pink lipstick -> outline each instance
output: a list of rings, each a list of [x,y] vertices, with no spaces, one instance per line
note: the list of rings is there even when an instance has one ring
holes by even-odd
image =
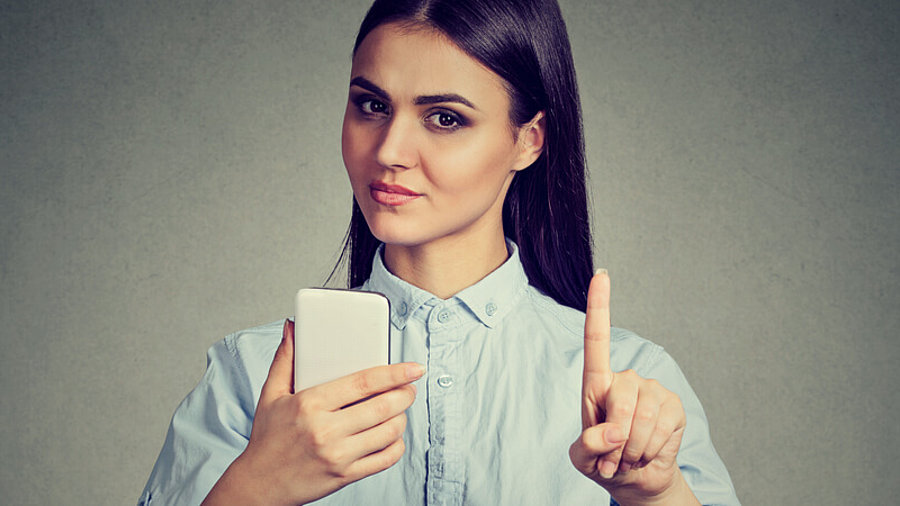
[[[400,206],[421,197],[422,195],[402,186],[377,181],[370,184],[370,194],[373,200],[380,204],[390,206]]]

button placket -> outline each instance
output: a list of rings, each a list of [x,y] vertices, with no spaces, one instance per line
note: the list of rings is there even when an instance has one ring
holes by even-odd
[[[429,438],[430,446],[426,455],[427,476],[426,485],[427,493],[436,499],[435,504],[460,504],[456,501],[447,501],[448,495],[461,500],[461,488],[465,469],[460,442],[462,415],[459,405],[463,383],[456,385],[456,378],[460,377],[458,346],[465,335],[466,313],[464,307],[456,301],[435,301],[427,320],[429,357],[428,402]]]

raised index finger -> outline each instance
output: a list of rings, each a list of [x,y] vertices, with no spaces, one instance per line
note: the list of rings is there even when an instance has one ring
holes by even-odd
[[[584,337],[584,372],[585,380],[590,375],[596,374],[607,376],[611,375],[610,360],[610,280],[606,269],[598,269],[591,280],[588,293]]]

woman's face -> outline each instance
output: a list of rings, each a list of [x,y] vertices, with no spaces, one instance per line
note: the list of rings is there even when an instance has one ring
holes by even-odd
[[[542,139],[541,126],[511,130],[509,116],[509,99],[501,78],[462,51],[440,33],[427,28],[409,28],[387,23],[368,33],[353,58],[349,96],[343,123],[342,154],[356,199],[374,236],[389,245],[417,246],[449,239],[467,239],[483,234],[502,234],[502,204],[515,172],[529,166],[539,156]]]

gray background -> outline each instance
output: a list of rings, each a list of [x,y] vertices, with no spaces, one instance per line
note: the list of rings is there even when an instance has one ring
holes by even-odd
[[[243,2],[237,1],[73,2],[45,1],[0,2],[0,378],[2,382],[0,496],[4,504],[127,504],[135,501],[154,463],[173,410],[204,372],[206,348],[226,333],[288,316],[296,288],[321,283],[330,270],[348,220],[350,192],[340,157],[339,140],[352,41],[368,0]],[[590,168],[597,264],[612,271],[615,322],[664,345],[680,363],[706,406],[716,445],[745,504],[894,504],[900,492],[898,415],[900,195],[898,135],[900,44],[896,1],[707,1],[653,2],[562,0],[579,73]]]

